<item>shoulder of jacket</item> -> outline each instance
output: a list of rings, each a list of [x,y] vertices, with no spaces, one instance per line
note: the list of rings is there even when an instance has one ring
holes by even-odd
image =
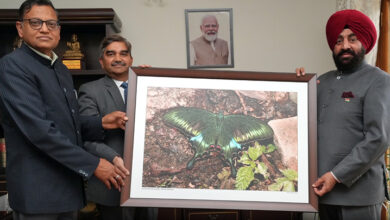
[[[330,75],[333,75],[336,71],[337,70],[333,70],[329,71],[319,76],[318,79],[321,80],[327,79]]]
[[[86,89],[98,87],[102,87],[104,84],[104,78],[106,77],[102,77],[102,78],[96,80],[90,81],[85,83],[80,86],[80,89]]]

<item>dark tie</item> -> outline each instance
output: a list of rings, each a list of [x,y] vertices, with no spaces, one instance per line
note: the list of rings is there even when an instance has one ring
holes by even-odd
[[[121,85],[121,86],[124,90],[124,99],[125,101],[124,102],[126,106],[127,103],[127,99],[128,87],[128,83],[127,82],[123,82]]]

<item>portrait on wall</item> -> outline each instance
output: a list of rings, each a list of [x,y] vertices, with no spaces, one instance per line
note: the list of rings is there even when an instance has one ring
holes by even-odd
[[[222,71],[209,71],[193,70],[186,72],[182,70],[148,69],[137,73],[131,81],[136,82],[130,94],[137,94],[128,98],[128,103],[132,103],[127,110],[128,115],[135,120],[127,123],[135,125],[126,128],[125,153],[124,158],[126,165],[131,171],[130,181],[122,194],[122,205],[141,205],[152,204],[158,207],[171,207],[228,208],[227,204],[234,206],[229,208],[248,208],[257,204],[257,209],[271,209],[290,210],[289,204],[298,204],[299,210],[313,210],[316,201],[312,199],[309,183],[314,180],[315,146],[307,140],[313,139],[314,128],[309,129],[310,118],[315,116],[308,106],[308,90],[312,90],[315,78],[309,84],[284,81],[287,74],[270,76],[276,81],[262,81],[264,75],[245,72],[230,72],[231,79],[223,79],[226,74]],[[243,80],[246,76],[249,80]]]
[[[232,9],[185,9],[186,33],[187,61],[187,68],[217,68],[234,67],[233,46]]]

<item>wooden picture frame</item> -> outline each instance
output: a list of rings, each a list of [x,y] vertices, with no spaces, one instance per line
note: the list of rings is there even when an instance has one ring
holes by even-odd
[[[318,210],[318,201],[311,186],[317,178],[317,153],[316,98],[316,74],[307,74],[299,78],[295,74],[258,72],[197,70],[154,68],[136,68],[129,75],[129,91],[127,103],[127,113],[129,120],[126,125],[124,157],[125,165],[131,172],[121,193],[121,206],[128,206],[233,209],[262,210],[276,210],[314,212]],[[210,112],[205,114],[220,116],[226,120],[231,115],[244,115],[253,122],[261,118],[266,121],[273,131],[272,144],[265,145],[260,139],[245,142],[235,139],[241,145],[240,149],[235,147],[236,154],[229,166],[226,152],[220,149],[214,150],[211,145],[206,145],[206,151],[189,166],[191,159],[200,148],[194,148],[197,137],[186,136],[183,126],[170,126],[165,116],[178,109],[203,108]],[[290,130],[296,140],[293,145],[297,148],[295,153],[281,153],[284,134],[280,135],[279,128],[286,128],[285,124],[275,128],[275,122],[296,122]],[[246,188],[239,188],[242,184],[241,171],[252,170],[254,177]],[[201,121],[192,123],[188,122],[190,117],[184,116],[179,123],[193,131],[200,128]],[[287,170],[294,170],[294,163],[290,164],[291,160],[277,162],[278,154],[280,158],[295,158],[296,176]],[[262,156],[252,157],[253,149],[262,149]],[[273,144],[277,146],[277,150],[267,152]],[[258,168],[265,167],[258,164],[265,164],[266,168],[261,172]],[[274,109],[272,116],[267,109]],[[274,144],[277,137],[280,144]],[[250,164],[256,164],[251,168],[247,169]],[[246,133],[240,130],[240,134]],[[216,145],[220,142],[215,140]],[[237,172],[233,175],[235,168]]]

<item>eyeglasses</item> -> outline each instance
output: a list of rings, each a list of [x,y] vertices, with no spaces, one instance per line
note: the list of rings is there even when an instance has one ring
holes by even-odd
[[[40,19],[34,18],[30,19],[22,19],[22,21],[28,21],[29,24],[32,29],[37,30],[41,29],[43,24],[44,23],[45,23],[48,29],[52,31],[55,30],[57,30],[59,27],[60,26],[57,20],[47,20],[45,21]]]

